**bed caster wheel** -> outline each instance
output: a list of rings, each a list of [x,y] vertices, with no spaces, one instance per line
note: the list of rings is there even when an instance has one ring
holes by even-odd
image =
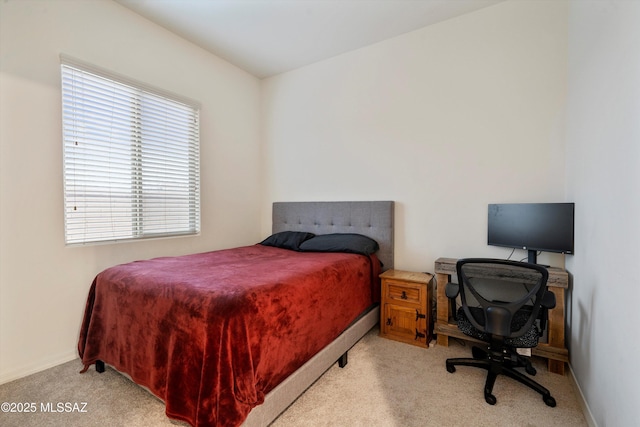
[[[447,371],[450,373],[454,373],[456,370],[455,366],[453,365],[451,365],[447,363],[446,366]]]
[[[485,393],[485,400],[488,404],[493,405],[495,405],[497,401],[496,397],[493,395],[489,393]]]
[[[543,400],[546,405],[550,407],[555,407],[556,405],[556,400],[551,396],[543,396]]]

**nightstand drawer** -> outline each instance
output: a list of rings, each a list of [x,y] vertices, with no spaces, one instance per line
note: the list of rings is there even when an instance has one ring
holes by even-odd
[[[423,293],[423,287],[419,286],[413,286],[406,283],[401,283],[388,281],[386,286],[387,292],[386,297],[391,300],[396,300],[415,304],[419,304],[424,300]]]

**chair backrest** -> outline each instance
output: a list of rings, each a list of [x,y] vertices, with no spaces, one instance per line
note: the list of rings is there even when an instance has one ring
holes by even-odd
[[[467,318],[476,329],[493,335],[511,338],[519,337],[529,330],[538,317],[543,296],[545,292],[548,278],[548,271],[542,266],[528,263],[495,259],[479,258],[460,259],[456,266],[459,284],[459,289],[462,306]]]

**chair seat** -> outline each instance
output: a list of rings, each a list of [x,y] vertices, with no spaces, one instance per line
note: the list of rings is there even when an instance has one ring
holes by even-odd
[[[512,338],[505,337],[504,342],[507,346],[519,348],[531,348],[537,346],[538,342],[539,334],[538,328],[534,325],[521,336]],[[480,331],[474,327],[468,319],[463,308],[461,307],[457,310],[458,328],[465,334],[472,337],[486,342],[490,342],[490,334]],[[527,321],[531,315],[530,310],[524,309],[516,312],[513,319],[511,329],[513,331],[520,329]],[[478,324],[484,325],[484,316],[481,308],[475,307],[468,307]]]

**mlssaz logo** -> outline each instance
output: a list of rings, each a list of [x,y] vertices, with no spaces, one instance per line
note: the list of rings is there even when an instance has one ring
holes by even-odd
[[[41,403],[40,412],[49,412],[56,413],[54,412],[70,413],[74,412],[79,413],[87,413],[87,402],[56,402],[58,403],[50,402],[46,403]]]

